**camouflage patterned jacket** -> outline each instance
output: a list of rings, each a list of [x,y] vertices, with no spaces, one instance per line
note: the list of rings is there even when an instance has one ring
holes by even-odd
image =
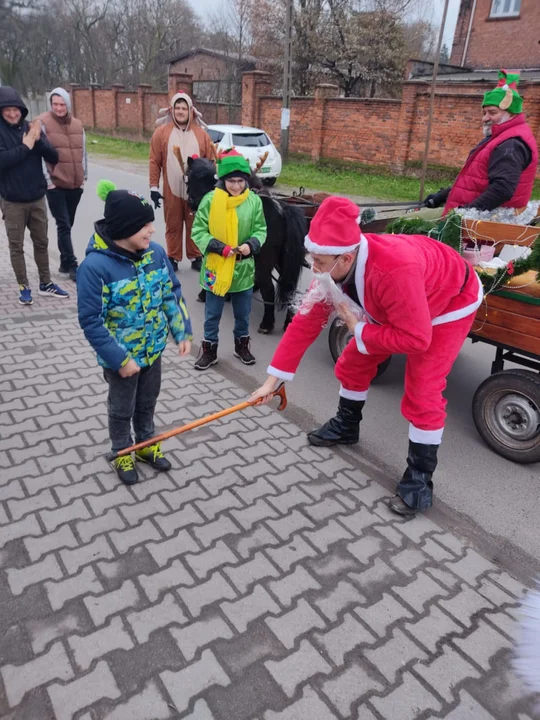
[[[137,258],[134,254],[123,252],[107,239],[104,223],[96,223],[96,231],[91,238],[86,251],[86,256],[77,273],[78,309],[79,322],[87,339],[97,354],[99,364],[116,371],[132,357],[141,367],[149,367],[165,350],[169,329],[176,343],[192,338],[191,324],[181,291],[181,287],[161,245],[151,242],[149,248]]]

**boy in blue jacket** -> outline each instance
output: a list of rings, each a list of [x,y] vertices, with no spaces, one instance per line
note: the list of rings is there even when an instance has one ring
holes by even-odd
[[[104,368],[104,377],[109,386],[108,407],[109,431],[113,453],[133,445],[131,434],[132,422],[137,444],[155,436],[154,412],[161,385],[161,358],[170,331],[182,357],[191,351],[192,329],[179,282],[162,247],[152,242],[154,211],[146,199],[134,192],[116,189],[113,183],[101,180],[96,191],[105,202],[104,219],[97,222],[83,261],[77,273],[78,307],[79,322],[87,339],[97,354],[98,363]],[[135,453],[136,459],[149,464],[157,470],[168,471],[171,467],[158,443]],[[114,461],[116,472],[123,483],[130,485],[139,481],[132,455],[126,455]]]

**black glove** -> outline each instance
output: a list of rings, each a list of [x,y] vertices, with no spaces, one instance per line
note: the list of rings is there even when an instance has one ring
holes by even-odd
[[[151,199],[154,204],[154,209],[159,209],[161,206],[160,200],[164,199],[163,198],[163,197],[159,191],[156,191],[152,190],[150,194],[151,195]]]
[[[214,238],[212,238],[207,245],[206,252],[210,253],[214,253],[223,256],[223,251],[227,246],[222,242]]]
[[[451,186],[446,188],[442,188],[436,193],[431,194],[427,196],[422,204],[425,207],[433,209],[441,206],[445,204],[451,189]]]
[[[437,193],[432,193],[425,198],[422,204],[424,207],[429,208],[433,208],[437,207],[436,203]]]

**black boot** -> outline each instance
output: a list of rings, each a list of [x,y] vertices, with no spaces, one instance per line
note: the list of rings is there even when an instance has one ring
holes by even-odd
[[[320,446],[332,446],[338,444],[343,444],[348,445],[357,443],[359,439],[359,424],[362,419],[362,410],[366,401],[351,400],[340,396],[337,414],[332,418],[320,427],[308,433],[308,440],[311,445]]]
[[[240,338],[235,338],[235,349],[234,353],[235,357],[239,358],[243,364],[247,365],[251,365],[255,364],[256,360],[252,354],[250,350],[250,336],[245,336]]]
[[[178,261],[173,258],[169,256],[168,258],[171,265],[175,273],[176,272],[177,272],[179,268]]]
[[[409,441],[409,450],[407,460],[408,467],[398,485],[396,497],[389,499],[389,508],[397,514],[408,517],[412,517],[419,511],[427,509],[432,506],[433,496],[433,486],[432,477],[437,465],[437,454],[439,445],[418,443]]]
[[[202,263],[202,259],[201,257],[197,257],[191,261],[191,269],[196,271],[200,271],[201,269]]]
[[[214,343],[209,341],[203,341],[200,348],[199,355],[194,364],[194,368],[198,370],[205,370],[216,364],[218,362],[217,357],[218,342]]]

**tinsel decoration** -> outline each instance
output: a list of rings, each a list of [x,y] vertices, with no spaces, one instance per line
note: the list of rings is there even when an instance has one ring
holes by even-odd
[[[387,227],[386,232],[394,234],[413,234],[426,235],[446,244],[462,254],[461,223],[461,216],[452,211],[444,218],[434,221],[430,221],[420,218],[414,218],[402,217],[392,221]],[[514,259],[505,267],[489,271],[482,271],[479,267],[475,268],[480,278],[486,294],[506,284],[509,280],[532,270],[537,272],[536,281],[540,283],[540,235],[531,247],[531,252],[527,257]]]

